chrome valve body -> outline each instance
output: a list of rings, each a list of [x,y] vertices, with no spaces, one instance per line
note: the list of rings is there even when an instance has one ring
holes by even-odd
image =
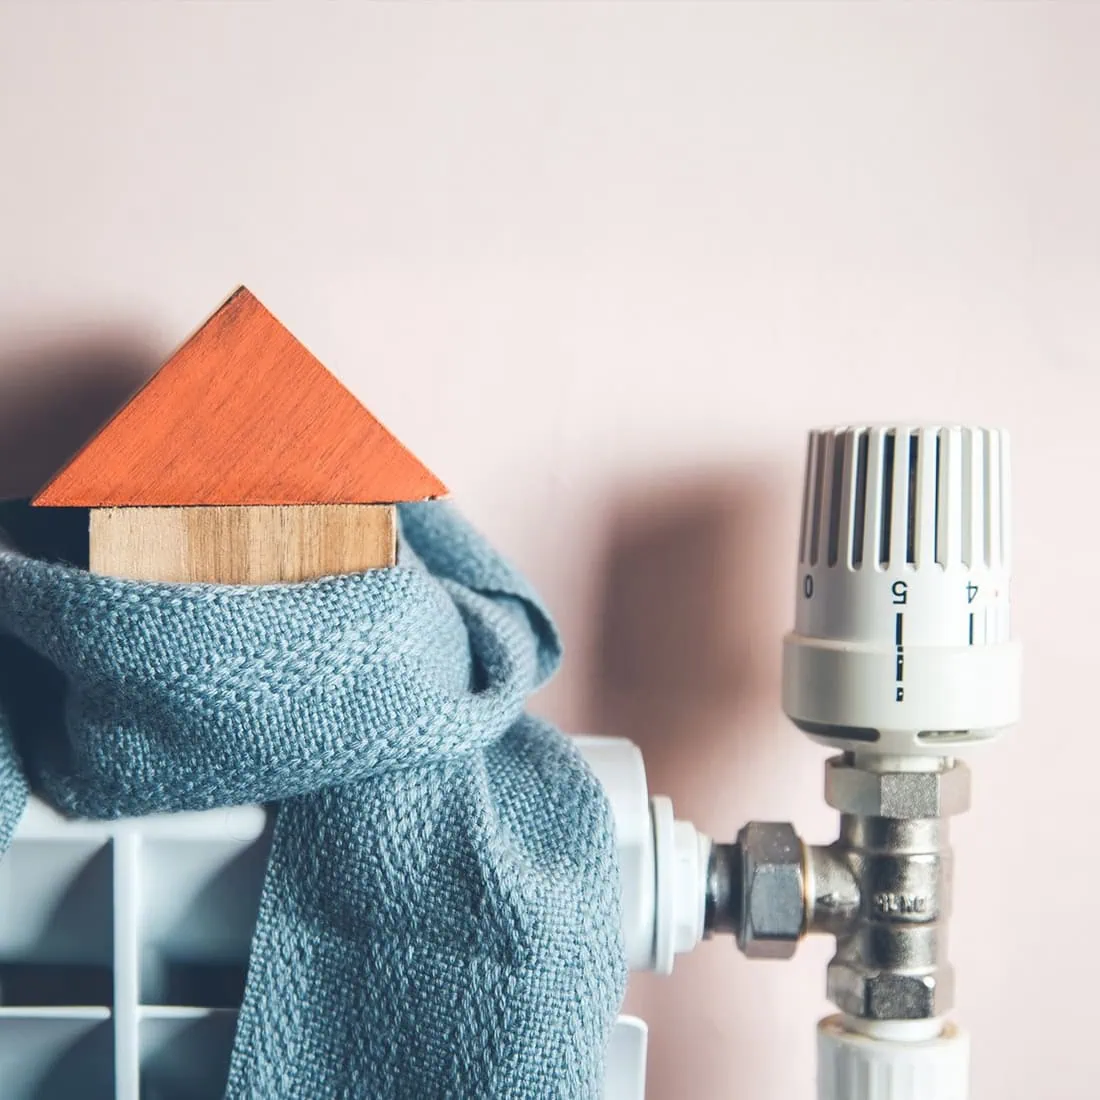
[[[741,949],[749,957],[784,958],[793,954],[799,939],[810,931],[835,935],[838,949],[828,969],[828,996],[848,1016],[871,1020],[907,1020],[940,1018],[953,1007],[954,976],[947,958],[946,921],[950,911],[951,859],[948,818],[969,806],[969,772],[963,764],[947,759],[921,759],[919,770],[910,770],[914,761],[847,753],[826,763],[826,799],[841,814],[839,837],[828,846],[806,846],[788,823],[750,823],[742,829],[734,845],[713,845],[706,919],[707,934],[725,931],[734,934]]]

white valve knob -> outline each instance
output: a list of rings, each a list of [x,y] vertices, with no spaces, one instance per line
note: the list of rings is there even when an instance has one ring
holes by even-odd
[[[867,1034],[846,1028],[843,1017],[833,1016],[820,1022],[818,1029],[818,1100],[967,1100],[969,1084],[969,1040],[965,1033],[952,1024],[941,1025],[934,1021],[937,1030],[931,1035],[904,1036],[905,1026],[917,1022],[903,1021],[893,1027],[902,1031],[899,1035],[891,1034],[891,1024],[882,1023],[878,1034]]]
[[[804,732],[832,747],[894,755],[943,755],[961,744],[990,737],[1016,722],[1019,708],[1019,651],[1010,638],[1009,611],[1010,540],[1008,435],[1003,431],[980,427],[894,427],[831,428],[810,433],[800,545],[795,629],[784,641],[783,708]]]

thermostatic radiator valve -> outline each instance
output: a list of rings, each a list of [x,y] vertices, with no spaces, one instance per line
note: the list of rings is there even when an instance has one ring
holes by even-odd
[[[783,702],[787,715],[807,736],[838,751],[826,764],[825,800],[840,813],[839,837],[827,846],[806,846],[787,823],[749,823],[733,843],[710,846],[705,933],[732,933],[747,956],[788,958],[806,932],[835,935],[838,949],[828,968],[827,993],[840,1012],[819,1024],[818,1094],[821,1100],[965,1100],[968,1092],[968,1039],[948,1017],[954,1002],[954,977],[946,949],[952,870],[948,819],[969,807],[970,775],[958,755],[1016,723],[1019,711],[1019,650],[1010,633],[1009,449],[1006,432],[986,428],[869,426],[813,431],[809,437],[797,575],[795,628],[784,641]]]

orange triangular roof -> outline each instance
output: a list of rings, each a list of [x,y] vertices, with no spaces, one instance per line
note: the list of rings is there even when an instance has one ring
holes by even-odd
[[[246,289],[241,287],[34,499],[36,505],[100,507],[111,506],[385,503],[438,497],[447,489]]]

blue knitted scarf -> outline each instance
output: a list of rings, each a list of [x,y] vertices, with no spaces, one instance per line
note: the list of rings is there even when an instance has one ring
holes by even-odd
[[[552,624],[531,590],[454,511],[439,503],[402,506],[402,543],[398,567],[296,584],[248,587],[125,582],[0,546],[0,708],[0,853],[9,845],[30,788],[69,815],[104,818],[262,802],[277,804],[277,816],[226,1096],[259,1100],[599,1097],[603,1052],[624,990],[625,970],[619,927],[619,881],[610,811],[601,789],[566,738],[524,712],[525,699],[556,667],[560,650]]]

